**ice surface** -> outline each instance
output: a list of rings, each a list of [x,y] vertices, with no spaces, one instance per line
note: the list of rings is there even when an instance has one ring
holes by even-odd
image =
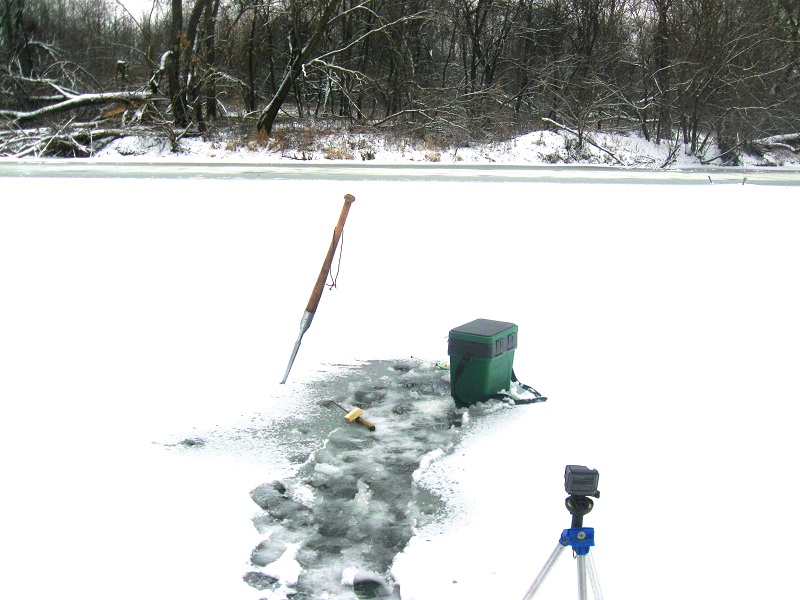
[[[415,359],[400,361],[374,361],[348,369],[337,377],[340,391],[333,399],[342,406],[363,408],[365,417],[377,427],[374,433],[357,423],[346,424],[338,406],[328,408],[341,419],[340,425],[329,434],[322,448],[316,450],[295,476],[263,484],[252,491],[253,500],[263,511],[254,518],[256,529],[269,537],[252,552],[253,570],[247,573],[244,580],[281,598],[296,593],[312,598],[351,599],[355,589],[358,597],[388,597],[394,585],[389,572],[393,560],[411,538],[418,526],[435,517],[442,504],[430,493],[414,485],[414,480],[430,463],[452,449],[457,440],[460,417],[449,394],[449,372]],[[279,561],[263,565],[265,549],[278,544],[298,543],[297,560],[303,569],[298,581],[281,580],[275,575]],[[314,490],[299,503],[292,489]],[[265,575],[275,580],[272,587],[264,586]],[[342,589],[342,581],[350,582],[350,586]]]
[[[430,487],[416,485],[430,466],[453,450],[461,437],[464,414],[483,415],[510,408],[510,402],[495,400],[476,404],[468,410],[456,408],[450,395],[449,372],[437,364],[416,359],[373,361],[348,368],[328,380],[321,403],[326,404],[341,420],[295,476],[259,485],[250,495],[262,511],[253,520],[258,531],[267,536],[254,550],[250,559],[254,568],[244,576],[245,581],[260,590],[268,590],[275,599],[298,594],[312,598],[349,599],[353,597],[399,597],[401,592],[391,575],[391,566],[418,528],[445,516],[446,506]],[[299,539],[296,557],[303,570],[298,580],[280,576],[282,556],[269,563],[279,550],[290,545]],[[375,433],[356,423],[346,424],[338,407],[325,400],[335,400],[341,407],[361,407],[376,429]]]
[[[3,464],[2,528],[7,569],[0,581],[0,597],[38,600],[46,590],[63,596],[213,600],[259,600],[275,582],[264,576],[262,591],[242,581],[243,575],[274,562],[301,539],[280,539],[254,529],[251,490],[274,481],[295,481],[287,491],[287,514],[311,513],[319,489],[303,483],[304,463],[342,423],[342,412],[315,404],[323,395],[355,402],[336,374],[356,359],[420,357],[443,361],[448,329],[475,318],[498,318],[521,326],[515,372],[550,398],[543,405],[492,410],[472,415],[453,448],[420,472],[416,484],[444,506],[443,517],[422,523],[389,569],[405,600],[478,600],[522,597],[567,524],[562,477],[565,463],[599,468],[602,498],[586,521],[597,529],[595,559],[604,593],[618,600],[781,597],[795,587],[796,548],[774,543],[787,530],[775,515],[781,499],[799,496],[797,482],[786,474],[795,455],[800,290],[794,276],[800,245],[797,187],[734,185],[573,185],[490,183],[102,180],[20,178],[0,180],[0,444]],[[350,215],[339,289],[326,293],[286,386],[279,386],[302,313],[345,193],[358,198]],[[576,597],[574,564],[564,555],[536,600]],[[326,580],[339,583],[347,565],[368,574],[367,566],[342,558]],[[352,509],[378,500],[355,485]],[[251,564],[251,552],[260,547],[260,564]]]

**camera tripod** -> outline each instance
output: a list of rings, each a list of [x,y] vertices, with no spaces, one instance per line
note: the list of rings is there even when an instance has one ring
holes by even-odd
[[[572,528],[563,530],[560,540],[522,600],[531,600],[540,587],[565,548],[571,546],[577,559],[578,583],[579,600],[587,600],[587,574],[590,581],[595,600],[603,600],[598,578],[590,550],[594,543],[594,528],[583,528],[583,516],[589,513],[593,507],[592,500],[584,496],[568,496],[565,503],[572,517]]]

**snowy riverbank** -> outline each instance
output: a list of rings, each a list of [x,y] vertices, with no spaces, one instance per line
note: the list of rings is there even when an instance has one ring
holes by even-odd
[[[216,139],[188,138],[179,141],[179,152],[174,152],[167,139],[133,137],[116,140],[97,153],[96,158],[117,160],[121,157],[141,157],[243,162],[316,161],[396,163],[487,164],[550,165],[563,164],[595,164],[655,168],[681,168],[723,164],[722,153],[711,143],[701,155],[690,155],[688,145],[665,142],[657,144],[634,134],[625,135],[600,133],[586,134],[587,140],[580,149],[573,134],[544,130],[526,134],[507,141],[463,147],[445,147],[429,141],[394,140],[372,134],[356,133],[332,133],[313,136],[296,136],[298,140],[261,144],[238,140],[229,136],[220,136]],[[800,166],[800,157],[788,150],[779,150],[763,156],[740,155],[740,166]]]

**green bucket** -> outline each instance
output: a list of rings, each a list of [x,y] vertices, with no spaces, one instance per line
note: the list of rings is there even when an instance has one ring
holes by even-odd
[[[449,331],[448,352],[450,359],[451,393],[458,407],[464,407],[476,402],[485,401],[501,391],[510,389],[512,375],[514,351],[517,345],[518,326],[512,323],[483,319],[477,319]]]

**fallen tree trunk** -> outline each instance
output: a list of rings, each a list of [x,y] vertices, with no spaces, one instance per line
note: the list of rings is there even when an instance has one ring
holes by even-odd
[[[787,149],[793,152],[800,152],[800,132],[788,134],[776,135],[767,137],[751,141],[749,145],[757,152],[762,153],[771,149]]]
[[[155,137],[174,142],[184,137],[194,137],[197,133],[163,127],[103,127],[97,122],[76,124],[68,123],[60,127],[44,128],[0,130],[0,156],[19,158],[27,156],[59,156],[88,157],[114,139],[130,136],[139,137]]]
[[[114,92],[91,94],[83,94],[70,97],[63,101],[30,111],[0,110],[0,117],[5,117],[18,125],[38,118],[50,116],[86,107],[97,106],[114,102],[128,103],[141,102],[151,99],[154,94],[150,91],[136,91],[132,92]]]
[[[41,128],[24,130],[20,129],[0,132],[0,156],[9,156],[17,158],[33,155],[37,157],[48,155],[71,155],[76,157],[92,155],[94,146],[99,142],[106,143],[117,138],[132,135],[132,130],[127,128],[96,128],[92,126],[80,125],[76,127],[67,124],[60,128]]]

